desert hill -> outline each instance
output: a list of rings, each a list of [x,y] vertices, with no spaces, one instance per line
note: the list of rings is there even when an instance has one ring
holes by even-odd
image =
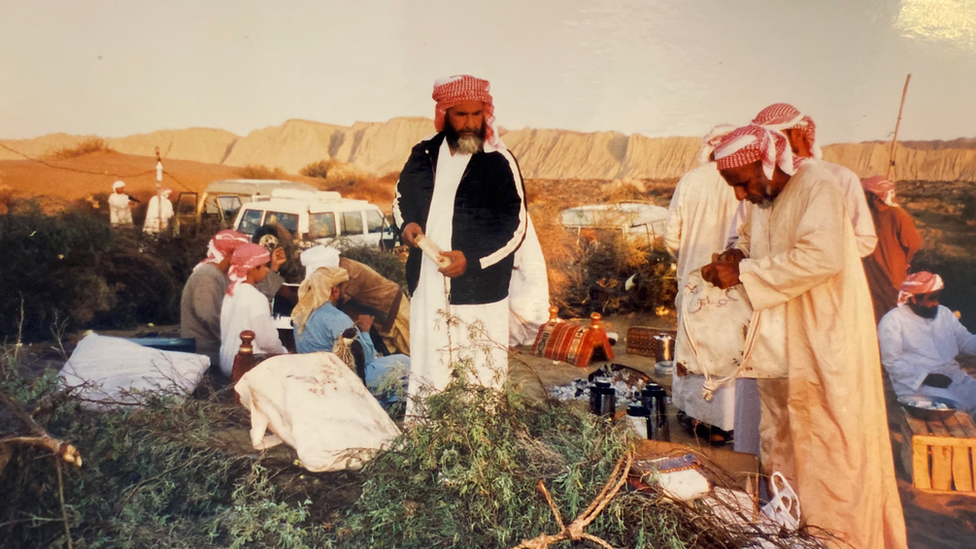
[[[348,126],[293,119],[281,125],[255,130],[243,138],[223,130],[200,128],[161,131],[104,140],[114,151],[129,155],[152,156],[154,147],[159,145],[166,160],[186,160],[231,167],[258,165],[281,168],[290,173],[298,173],[305,165],[319,160],[336,159],[371,173],[384,174],[399,170],[415,142],[434,132],[432,120],[419,117],[399,117],[382,123],[361,122]],[[639,134],[626,135],[618,132],[578,132],[554,129],[527,129],[501,131],[506,143],[518,158],[525,178],[538,179],[666,179],[678,177],[693,166],[699,141],[697,137],[650,138]],[[904,180],[976,181],[976,137],[947,141],[911,141],[900,144],[896,154],[896,179]],[[825,159],[851,167],[861,177],[885,172],[888,160],[888,144],[883,142],[830,144],[824,148]],[[70,148],[91,137],[50,134],[38,138],[22,140],[0,140],[0,144],[33,157],[41,157],[61,148]],[[22,160],[21,156],[0,147],[0,160]]]

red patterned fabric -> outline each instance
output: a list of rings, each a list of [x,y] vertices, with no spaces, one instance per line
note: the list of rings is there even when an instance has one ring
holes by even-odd
[[[598,327],[584,327],[566,322],[550,321],[540,330],[532,347],[533,354],[551,359],[563,361],[581,367],[587,367],[594,355],[610,360],[615,357],[604,330]]]
[[[876,195],[886,204],[890,206],[896,206],[893,200],[894,196],[895,187],[894,183],[889,180],[884,176],[873,176],[862,180],[862,185],[865,191],[870,192]]]
[[[248,273],[256,267],[270,262],[270,254],[267,249],[259,245],[248,242],[239,245],[233,252],[231,259],[231,263],[228,275],[231,281],[227,290],[227,295],[232,295],[237,284],[246,280]]]
[[[208,245],[208,255],[200,264],[210,263],[217,264],[221,262],[227,255],[232,253],[240,244],[250,242],[247,236],[234,230],[224,230],[217,233],[210,241]]]
[[[762,162],[764,172],[767,178],[772,178],[776,166],[789,175],[793,175],[795,170],[792,152],[788,146],[786,137],[781,132],[774,132],[762,126],[752,124],[737,129],[726,135],[715,149],[714,156],[720,170],[739,167],[751,164],[757,161]]]
[[[711,156],[716,146],[721,142],[724,137],[736,129],[735,126],[727,124],[721,124],[714,127],[708,134],[704,136],[698,154],[698,163],[702,165],[707,163],[712,160]]]
[[[494,108],[489,82],[469,75],[456,75],[451,77],[435,81],[432,97],[437,103],[435,107],[435,129],[439,132],[443,130],[447,110],[464,101],[470,100],[483,102],[483,114],[486,127],[486,140],[490,145],[499,150],[505,149],[505,145],[498,136],[495,125]]]
[[[899,305],[906,303],[908,299],[911,295],[916,295],[930,293],[944,288],[944,283],[940,276],[926,271],[922,271],[912,274],[907,277],[901,285],[898,300]]]
[[[778,103],[769,106],[758,113],[751,123],[760,125],[774,131],[779,131],[796,129],[801,132],[814,158],[821,159],[822,155],[821,149],[816,145],[816,125],[810,117],[804,115],[797,109],[791,105],[784,103]]]

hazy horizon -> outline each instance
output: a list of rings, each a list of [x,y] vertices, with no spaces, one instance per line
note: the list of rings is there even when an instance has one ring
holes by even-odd
[[[118,137],[194,127],[222,129],[240,136],[293,119],[349,126],[356,122],[383,122],[399,116],[432,117],[431,84],[435,78],[466,72],[491,80],[499,124],[508,129],[559,129],[581,132],[610,131],[654,137],[699,136],[718,123],[744,124],[769,103],[790,102],[815,119],[821,143],[890,140],[906,73],[913,73],[899,138],[903,140],[951,140],[976,134],[976,0],[838,0],[783,2],[756,0],[645,1],[584,0],[478,3],[436,0],[418,6],[403,0],[348,2],[296,2],[281,6],[256,1],[168,2],[108,0],[92,5],[62,1],[28,3],[0,0],[0,139],[24,139],[54,133]]]

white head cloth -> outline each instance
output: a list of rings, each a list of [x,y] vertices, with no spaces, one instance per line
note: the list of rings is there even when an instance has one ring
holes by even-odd
[[[712,161],[712,154],[715,148],[721,141],[723,137],[736,129],[735,125],[725,124],[720,124],[711,129],[703,138],[697,157],[699,166]]]
[[[300,256],[301,263],[306,269],[305,280],[308,280],[315,271],[320,267],[335,268],[339,268],[339,258],[340,254],[337,249],[324,245],[319,245],[303,251]]]
[[[113,190],[116,190],[125,186],[125,185],[124,181],[118,180],[113,183]]]

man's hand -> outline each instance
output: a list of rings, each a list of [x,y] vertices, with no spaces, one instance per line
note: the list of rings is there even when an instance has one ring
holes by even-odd
[[[423,234],[423,232],[419,224],[411,222],[405,226],[401,233],[401,239],[411,247],[417,247],[416,241],[417,237]]]
[[[275,272],[278,272],[280,267],[286,262],[287,258],[286,254],[283,248],[278,247],[274,249],[271,255],[271,264],[270,269]]]
[[[727,262],[717,261],[702,267],[702,278],[706,281],[722,289],[727,289],[740,283],[738,262]]]
[[[438,269],[440,273],[449,278],[456,278],[462,275],[466,272],[467,262],[463,252],[456,250],[446,251],[441,252],[441,255],[452,260],[451,264],[445,267]]]
[[[945,375],[936,373],[931,373],[922,382],[923,385],[939,388],[948,388],[952,382],[951,378]]]
[[[746,257],[742,250],[735,248],[730,248],[719,254],[713,256],[713,262],[719,262],[734,263],[737,265]]]
[[[355,321],[355,325],[359,328],[362,333],[368,333],[376,317],[366,314],[361,314],[357,316]]]

